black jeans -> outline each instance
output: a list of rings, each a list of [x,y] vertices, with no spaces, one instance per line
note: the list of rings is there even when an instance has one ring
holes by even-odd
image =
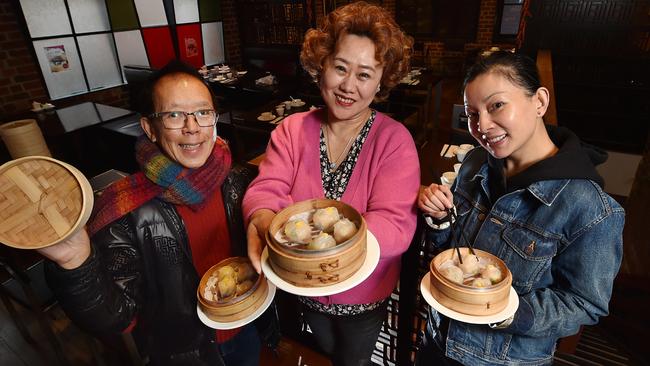
[[[244,326],[241,330],[235,337],[218,346],[226,366],[258,366],[260,361],[261,344],[257,329],[251,324]]]
[[[375,309],[358,315],[340,316],[326,314],[312,311],[305,309],[303,315],[305,321],[309,326],[322,352],[330,358],[334,366],[363,366],[371,364],[370,358],[375,347],[382,324],[386,318],[387,302],[385,301],[382,305]]]

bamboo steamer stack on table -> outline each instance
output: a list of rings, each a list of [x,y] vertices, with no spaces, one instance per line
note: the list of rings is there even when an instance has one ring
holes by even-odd
[[[12,158],[16,159],[27,156],[51,156],[50,152],[45,142],[44,137],[35,119],[24,119],[11,122],[0,125],[0,136],[7,147]]]
[[[73,166],[49,157],[41,156],[29,156],[7,162],[0,167],[0,243],[20,249],[35,249],[57,244],[83,228],[91,214],[93,205],[93,191],[87,179]]]

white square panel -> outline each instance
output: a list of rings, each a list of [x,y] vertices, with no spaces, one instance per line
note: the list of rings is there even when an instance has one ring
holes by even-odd
[[[199,21],[199,12],[197,0],[174,0],[174,5],[175,17],[177,24],[191,23]]]
[[[225,62],[222,22],[214,22],[201,24],[204,52],[205,65],[211,65]]]
[[[105,3],[105,0],[67,0],[75,32],[76,33],[86,33],[91,32],[106,31],[110,30],[110,25]]]
[[[21,0],[20,2],[30,34],[32,38],[71,34],[71,27],[65,5],[63,0],[41,0],[37,1],[31,0]]]
[[[90,90],[102,89],[119,85],[123,83],[121,72],[117,61],[117,57],[113,42],[112,34],[108,33],[104,33],[78,37],[77,39],[87,78]]]
[[[142,27],[146,27],[166,25],[168,24],[162,0],[134,0],[140,23]]]
[[[116,32],[114,34],[119,60],[121,65],[132,65],[149,67],[149,63],[141,34],[139,30],[133,30],[135,31]]]

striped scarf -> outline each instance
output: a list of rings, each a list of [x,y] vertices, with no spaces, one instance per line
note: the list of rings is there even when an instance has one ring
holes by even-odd
[[[116,182],[103,191],[96,202],[93,216],[88,225],[88,231],[91,236],[108,224],[134,210],[155,197],[170,203],[180,205],[186,205],[195,211],[199,210],[203,205],[206,199],[212,195],[221,185],[229,172],[231,164],[231,156],[227,144],[221,139],[217,140],[211,154],[203,166],[196,169],[185,168],[162,153],[156,144],[152,143],[146,136],[141,136],[136,143],[136,159],[140,165],[141,171]]]

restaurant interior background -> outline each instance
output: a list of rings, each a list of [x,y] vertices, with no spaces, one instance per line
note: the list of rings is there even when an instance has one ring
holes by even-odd
[[[645,212],[650,200],[650,1],[630,0],[455,0],[384,0],[375,1],[395,15],[398,22],[415,40],[413,65],[425,68],[441,82],[442,89],[429,90],[435,97],[423,100],[417,93],[394,96],[395,103],[377,106],[393,113],[396,105],[407,106],[399,111],[416,111],[420,119],[413,130],[423,161],[439,151],[431,150],[433,143],[463,137],[452,117],[454,104],[462,104],[460,81],[464,71],[482,49],[492,47],[517,48],[539,60],[543,77],[552,84],[556,105],[557,124],[571,128],[583,139],[610,152],[610,160],[600,172],[606,177],[606,189],[623,204],[627,212],[624,240],[624,261],[616,283],[609,316],[600,320],[599,329],[621,350],[642,364],[650,361],[644,341],[649,334],[650,276],[649,215]],[[69,17],[71,4],[82,4],[81,0],[0,0],[0,123],[26,118],[37,119],[55,156],[64,156],[90,177],[111,168],[127,171],[134,169],[131,147],[135,137],[101,125],[84,127],[69,133],[47,128],[53,116],[30,111],[33,101],[51,102],[57,109],[92,102],[134,111],[132,85],[125,84],[121,71],[114,86],[93,85],[93,72],[84,69],[81,90],[51,98],[55,94],[39,62],[40,43],[66,36],[71,42],[67,51],[83,46],[82,37],[100,35],[116,40],[119,32],[132,31],[143,32],[146,66],[155,69],[177,55],[183,56],[182,39],[192,32],[198,35],[198,50],[185,59],[199,68],[209,59],[230,65],[233,69],[269,71],[290,89],[276,91],[269,99],[246,93],[246,102],[266,104],[284,93],[297,93],[310,103],[318,104],[318,95],[305,84],[297,59],[304,31],[318,24],[326,12],[349,1],[317,0],[191,0],[94,0],[83,3],[106,5],[110,27],[103,31],[82,32],[77,29],[54,36],[35,36],[28,23],[48,14],[28,13],[29,3],[65,4]],[[225,108],[233,110],[219,130],[231,141],[240,160],[247,160],[262,152],[270,130],[236,124],[247,117],[237,108],[250,109],[256,105],[238,105],[236,94],[222,100]],[[412,348],[400,349],[395,340],[416,337],[411,331],[389,328],[381,362],[402,365],[410,359]],[[0,323],[0,363],[11,358],[8,354],[19,336],[5,311]],[[138,15],[138,6],[155,3],[166,15],[165,23],[149,26]],[[195,3],[196,19],[178,22],[173,13],[187,3]],[[222,48],[208,49],[211,45],[200,44],[212,24],[220,28],[215,40],[221,42]],[[0,143],[0,164],[10,160],[9,152]],[[12,279],[0,269],[3,290]],[[42,331],[32,322],[32,334]],[[432,177],[423,175],[423,183],[431,182]],[[118,67],[123,65],[112,49]],[[394,313],[403,305],[395,301]]]

